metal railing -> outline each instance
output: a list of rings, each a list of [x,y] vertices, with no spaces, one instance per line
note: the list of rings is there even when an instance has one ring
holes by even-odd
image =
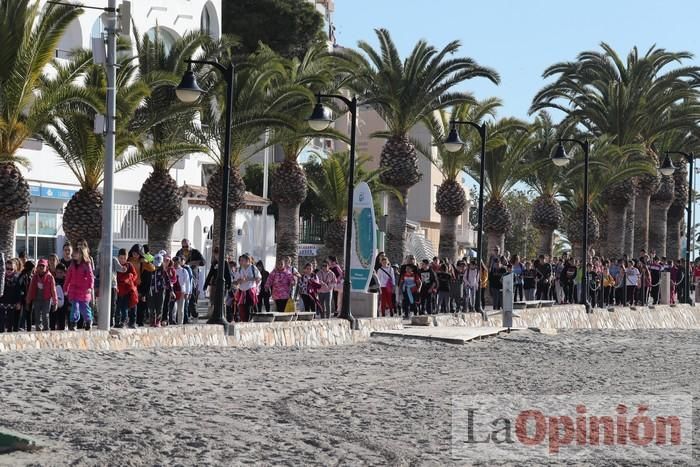
[[[314,218],[305,219],[300,217],[299,226],[299,242],[305,244],[323,244],[325,239],[326,233],[328,229],[328,222]]]
[[[113,232],[114,240],[121,240],[119,241],[132,240],[138,242],[148,241],[148,229],[146,224],[140,215],[138,206],[134,205],[127,205],[115,204],[113,210]]]

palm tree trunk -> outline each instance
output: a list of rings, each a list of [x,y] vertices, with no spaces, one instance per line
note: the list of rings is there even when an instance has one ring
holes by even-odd
[[[680,259],[681,255],[681,233],[682,221],[671,221],[667,223],[666,240],[666,256],[670,259]]]
[[[388,207],[387,230],[385,233],[385,241],[386,245],[385,250],[387,256],[393,262],[402,263],[405,255],[406,228],[407,212],[406,202],[408,195],[408,188],[401,188],[399,189],[403,202],[392,193],[388,194]]]
[[[630,252],[634,255],[636,251],[644,249],[648,251],[649,219],[650,201],[651,195],[647,194],[640,194],[636,196],[635,205],[634,236],[634,246],[635,250]]]
[[[572,242],[572,251],[571,253],[574,258],[581,258],[581,255],[583,251],[583,242],[581,241],[576,241]]]
[[[667,217],[669,204],[667,203],[660,204],[652,202],[650,205],[650,219],[654,220],[649,224],[649,247],[650,251],[654,251],[657,256],[662,257],[666,256],[667,242],[667,232],[668,226]]]
[[[172,230],[173,230],[174,223],[166,222],[159,222],[157,223],[151,223],[148,227],[148,244],[151,252],[157,252],[163,250],[168,251],[171,247]]]
[[[622,255],[627,251],[625,245],[627,219],[628,209],[627,205],[608,204],[608,211],[607,240],[606,253],[608,257],[615,258],[622,258]]]
[[[634,256],[635,240],[635,212],[636,196],[631,199],[631,200],[627,206],[626,213],[627,213],[625,221],[624,232],[624,253]]]
[[[496,232],[490,231],[486,232],[487,238],[487,242],[488,246],[487,253],[489,254],[497,247],[499,247],[502,255],[504,253],[504,249],[505,233]]]
[[[5,254],[5,258],[10,258],[14,257],[14,242],[15,220],[4,219],[0,223],[0,252]]]
[[[230,208],[227,217],[227,233],[225,253],[225,257],[228,259],[232,259],[237,261],[237,252],[236,233],[235,224],[236,210]],[[220,222],[221,222],[219,210],[215,209],[214,212],[214,222],[212,230],[212,245],[218,248],[220,235]]]
[[[296,265],[299,239],[299,217],[300,205],[286,205],[278,204],[278,219],[276,223],[276,233],[277,255],[278,260],[284,257],[288,257],[292,258],[292,264]]]
[[[540,244],[538,250],[538,255],[552,255],[554,243],[554,229],[540,229]]]
[[[347,223],[345,218],[341,220],[334,220],[330,222],[326,233],[325,242],[326,254],[334,256],[337,258],[339,263],[343,264],[343,267],[347,269],[349,266],[344,264],[345,236]]]
[[[457,222],[458,216],[452,216],[442,215],[441,219],[439,245],[439,256],[442,258],[446,258],[452,260],[456,259],[458,246],[456,238]]]

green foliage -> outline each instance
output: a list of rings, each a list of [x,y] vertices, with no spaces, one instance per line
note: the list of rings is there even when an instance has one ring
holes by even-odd
[[[517,254],[521,257],[534,258],[537,253],[539,234],[538,230],[531,224],[530,219],[532,208],[532,199],[527,193],[521,190],[514,190],[505,195],[504,200],[510,209],[513,221],[513,228],[505,235],[505,250],[510,252],[511,256]]]
[[[264,165],[260,163],[256,163],[254,164],[249,164],[245,166],[244,173],[242,177],[246,187],[246,191],[255,194],[259,196],[263,196],[264,180]],[[277,211],[278,213],[277,205],[273,203],[268,208],[268,214],[274,216],[277,220]],[[276,166],[272,165],[269,167],[270,173],[273,173]]]
[[[265,44],[281,56],[288,58],[303,56],[306,51],[318,44],[322,44],[326,41],[327,37],[324,31],[324,19],[311,2],[296,0],[224,0],[222,4],[223,14],[222,22],[225,33],[235,35],[240,41],[239,50],[244,56],[256,51],[260,43]]]
[[[327,220],[331,218],[325,204],[319,196],[310,189],[307,197],[300,207],[300,217],[307,219],[312,218]],[[246,165],[243,177],[247,191],[255,194],[259,196],[263,196],[263,188],[264,168],[263,164],[257,163]],[[315,159],[302,164],[310,183],[322,184],[324,175],[323,167],[319,160]],[[277,219],[278,206],[274,203],[268,209],[268,214],[273,215]],[[275,165],[270,165],[270,173],[274,173]]]
[[[300,217],[307,218],[330,219],[330,214],[325,204],[319,195],[310,189],[306,198],[300,207]],[[324,168],[318,159],[312,159],[302,165],[306,173],[309,183],[323,184],[322,180],[324,175]]]
[[[602,196],[605,188],[635,176],[642,175],[646,173],[653,174],[658,170],[642,153],[640,145],[626,145],[621,147],[614,144],[610,141],[611,137],[604,137],[595,140],[590,149],[588,186],[589,192],[588,203],[595,212],[602,212],[605,208],[605,201]],[[563,174],[564,181],[560,187],[560,192],[563,198],[561,205],[564,213],[569,215],[577,209],[582,209],[586,201],[584,197],[584,164],[583,151],[577,146],[572,148],[570,155],[573,160],[570,167]]]
[[[555,64],[547,68],[543,74],[545,78],[556,77],[556,80],[539,91],[533,100],[531,112],[549,108],[561,110],[567,115],[562,124],[566,129],[581,124],[591,133],[597,136],[608,135],[614,138],[613,143],[620,145],[643,143],[650,147],[664,132],[676,129],[692,129],[700,117],[700,106],[696,87],[700,78],[700,66],[676,66],[693,57],[689,52],[671,52],[654,46],[641,56],[635,46],[624,61],[607,43],[601,43],[602,51],[585,51],[579,54],[576,61]],[[676,104],[684,100],[689,104],[681,108]]]
[[[328,214],[328,220],[333,221],[342,220],[347,217],[348,190],[349,160],[349,153],[346,151],[334,153],[323,159],[319,158],[319,163],[321,168],[320,177],[309,178],[309,185],[310,191],[317,195]],[[378,180],[382,169],[372,170],[366,170],[366,164],[371,159],[367,156],[357,156],[355,167],[355,185],[367,181],[376,203],[379,199],[377,193],[390,192],[400,197],[397,191],[383,184]]]
[[[492,123],[487,123],[487,131],[488,139],[486,144],[484,190],[488,199],[501,199],[520,181],[533,169],[527,162],[526,157],[532,151],[535,144],[535,139],[531,137],[532,126],[520,120],[512,118],[505,118]],[[466,166],[466,173],[478,183],[481,162],[480,153],[474,141],[466,146],[469,155]],[[471,134],[468,138],[475,138]]]
[[[469,191],[470,193],[470,197],[473,201],[472,206],[469,213],[469,219],[470,225],[474,227],[478,226],[478,207],[479,191],[477,186],[472,186]]]
[[[171,151],[160,151],[161,157],[153,159],[151,163],[155,169],[169,169],[182,158],[192,152],[207,152],[206,146],[197,143],[189,129],[191,123],[196,117],[196,108],[177,99],[175,89],[187,67],[185,60],[192,57],[197,58],[201,55],[205,55],[219,46],[209,36],[201,32],[190,32],[179,38],[167,51],[160,35],[160,30],[157,26],[153,38],[147,35],[141,36],[135,28],[134,33],[138,62],[138,78],[149,87],[150,91],[136,110],[135,117],[130,121],[133,127],[148,128],[147,137],[156,148],[162,145],[170,147]],[[174,151],[179,146],[182,150]]]
[[[388,127],[388,131],[376,133],[379,137],[404,136],[417,124],[431,115],[434,111],[465,103],[475,103],[474,97],[468,92],[454,91],[455,86],[469,79],[483,77],[497,84],[500,79],[498,73],[490,68],[480,66],[473,59],[465,57],[450,58],[460,49],[460,41],[453,41],[439,50],[422,40],[417,43],[408,57],[402,60],[388,30],[383,29],[375,30],[379,44],[379,50],[375,50],[368,42],[360,41],[358,46],[362,53],[349,49],[344,50],[343,54],[350,63],[354,63],[355,70],[351,87],[361,96],[364,103],[372,106],[382,118]]]
[[[274,80],[274,86],[281,89],[295,90],[297,94],[295,98],[286,100],[282,105],[280,112],[291,117],[291,126],[278,126],[272,133],[271,144],[280,144],[282,148],[286,159],[295,161],[313,138],[330,138],[347,141],[348,137],[332,128],[321,131],[315,131],[310,128],[306,120],[311,113],[316,102],[315,93],[336,93],[343,80],[340,74],[343,74],[342,63],[335,55],[328,53],[323,46],[313,46],[300,58],[295,58],[281,61],[284,68],[283,72]],[[327,103],[331,106],[336,105],[335,100]],[[306,92],[306,98],[301,97],[302,92]]]
[[[298,85],[278,85],[285,72],[284,60],[267,47],[262,47],[237,65],[236,72],[233,79],[233,116],[231,128],[231,151],[228,155],[232,167],[240,167],[253,154],[267,146],[263,136],[268,129],[295,128],[296,120],[283,111],[294,106],[293,102],[305,102],[309,100],[308,90]],[[210,155],[217,164],[222,164],[225,150],[226,104],[227,83],[219,70],[206,66],[201,70],[204,76],[199,85],[205,90],[205,96],[201,99],[199,109],[202,124],[193,124],[190,129],[199,143],[208,147]],[[229,51],[221,50],[218,57],[219,63],[229,63],[232,58]]]
[[[100,105],[82,90],[70,86],[70,81],[55,82],[51,89],[43,89],[46,67],[51,64],[62,35],[70,23],[82,14],[82,9],[71,6],[48,4],[41,8],[39,1],[19,0],[2,0],[0,7],[0,162],[18,161],[15,154],[25,140],[38,132],[42,126],[58,112],[68,107]]]
[[[130,57],[121,57],[116,78],[117,97],[116,120],[121,123],[116,126],[115,150],[116,158],[115,171],[123,170],[143,162],[180,157],[185,153],[193,151],[200,147],[190,144],[176,144],[168,143],[156,145],[144,143],[153,129],[151,120],[138,120],[136,111],[150,94],[149,86],[142,80],[138,80],[138,69]],[[72,108],[55,115],[39,131],[42,137],[74,175],[83,189],[97,189],[103,180],[104,173],[105,135],[94,133],[94,121],[97,111],[92,109]],[[68,88],[74,87],[96,102],[105,102],[107,91],[106,74],[103,67],[92,63],[90,51],[82,50],[74,53],[72,59],[67,62],[53,64],[58,76],[45,79],[44,88],[51,92],[54,86],[66,87],[65,81],[72,77]]]
[[[445,109],[441,109],[426,117],[423,122],[431,133],[433,144],[436,148],[435,155],[429,148],[416,147],[420,152],[429,159],[439,169],[446,180],[455,181],[473,157],[473,153],[478,153],[481,143],[479,134],[473,127],[465,125],[457,125],[457,130],[465,144],[465,150],[454,152],[450,152],[445,149],[443,143],[449,133],[451,120],[479,122],[489,117],[494,118],[497,110],[502,104],[498,98],[489,98],[479,102],[461,104],[452,108],[449,112]]]

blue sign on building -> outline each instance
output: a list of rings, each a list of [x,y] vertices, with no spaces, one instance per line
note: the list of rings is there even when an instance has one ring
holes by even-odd
[[[50,186],[43,186],[30,185],[30,192],[31,196],[63,200],[70,200],[72,196],[76,193],[76,190],[67,189],[62,187]]]

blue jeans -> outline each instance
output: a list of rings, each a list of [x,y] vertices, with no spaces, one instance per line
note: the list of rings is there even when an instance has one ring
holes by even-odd
[[[500,289],[496,288],[489,288],[490,291],[494,310],[501,309],[502,307],[502,294]]]
[[[478,293],[477,287],[466,286],[465,289],[465,293],[466,311],[474,311],[475,307],[475,301],[476,293]]]
[[[81,316],[85,322],[92,321],[92,311],[88,301],[75,301],[71,303],[71,309],[70,322],[74,323],[78,322]]]
[[[135,325],[136,321],[136,307],[129,307],[130,298],[129,294],[125,296],[118,296],[117,301],[117,312],[115,318],[115,325],[118,326],[121,324],[126,324],[128,314],[128,325]]]

